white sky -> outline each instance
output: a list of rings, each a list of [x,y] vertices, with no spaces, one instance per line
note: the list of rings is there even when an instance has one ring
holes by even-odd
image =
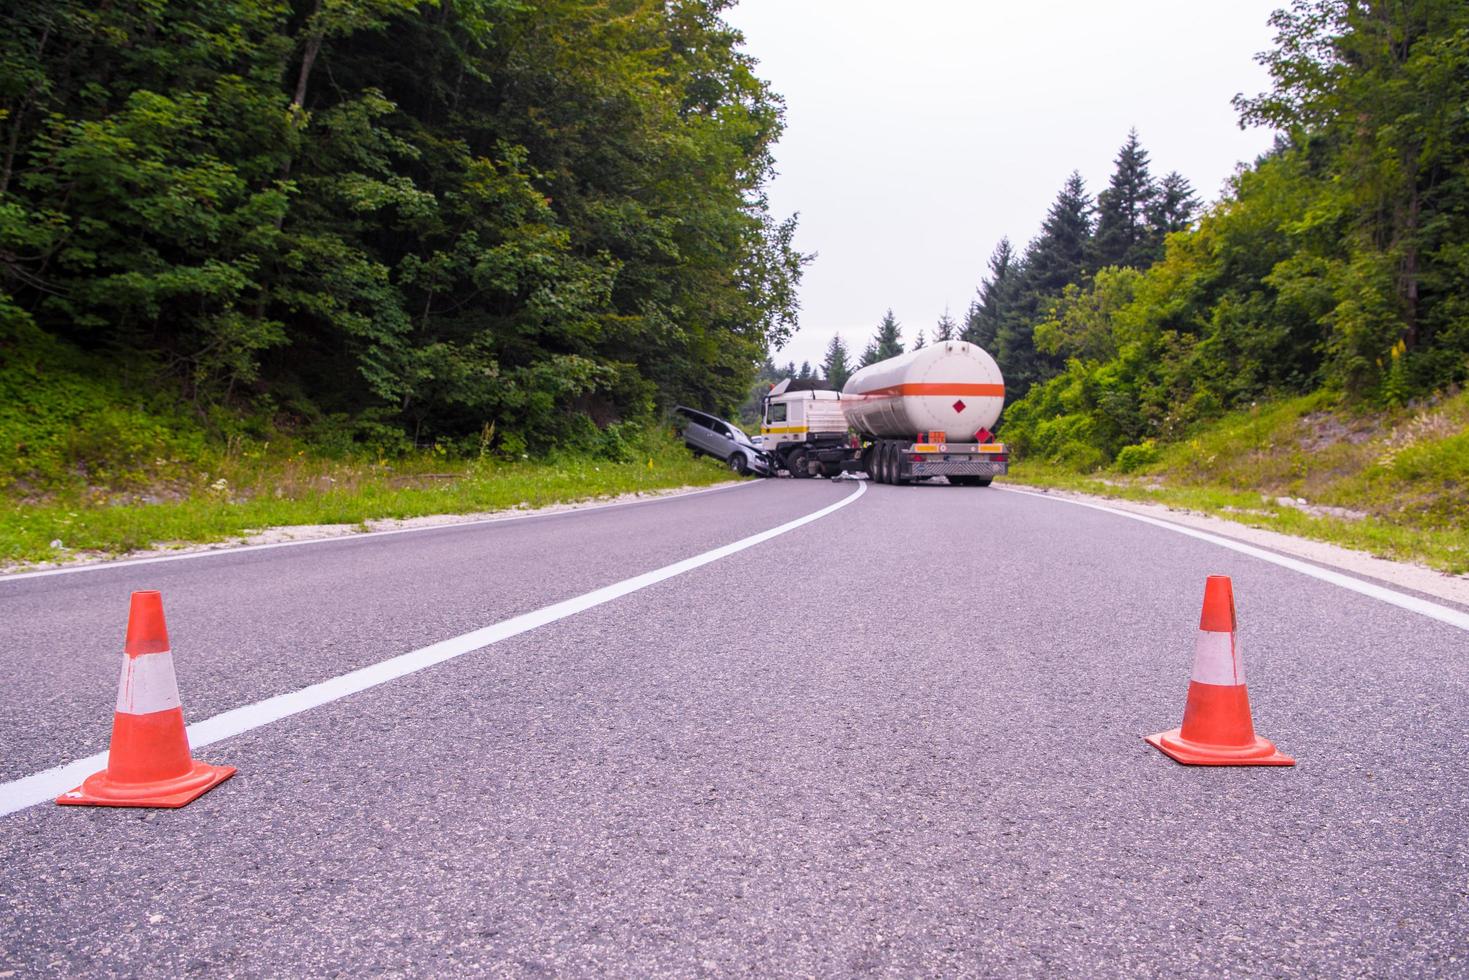
[[[960,322],[999,239],[1007,234],[1018,251],[1035,235],[1066,175],[1077,168],[1093,196],[1105,186],[1129,127],[1137,127],[1155,178],[1176,169],[1191,181],[1204,201],[1216,200],[1226,176],[1270,146],[1270,132],[1239,129],[1230,98],[1268,89],[1268,76],[1252,56],[1270,46],[1269,12],[1285,0],[906,0],[742,0],[725,18],[746,34],[746,51],[761,62],[757,73],[787,100],[787,130],[776,150],[779,175],[770,187],[771,208],[780,217],[799,211],[798,249],[820,254],[807,268],[801,291],[801,329],[775,359],[819,364],[832,335],[839,332],[858,356],[887,308],[892,307],[909,343],[920,328],[928,335],[945,308]]]

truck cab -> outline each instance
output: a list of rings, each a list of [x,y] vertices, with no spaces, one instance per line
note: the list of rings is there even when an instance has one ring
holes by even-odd
[[[851,439],[840,393],[825,387],[822,381],[797,380],[788,378],[772,387],[763,400],[760,433],[756,440],[757,444],[795,477],[834,476],[841,472],[843,462],[852,458]]]

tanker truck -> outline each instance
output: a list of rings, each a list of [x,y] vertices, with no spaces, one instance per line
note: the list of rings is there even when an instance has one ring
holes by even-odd
[[[992,441],[991,428],[997,421],[1004,403],[1004,383],[996,361],[979,346],[964,341],[944,341],[861,368],[848,379],[841,392],[820,388],[818,383],[785,381],[771,389],[764,402],[759,446],[796,478],[864,471],[876,482],[900,485],[944,475],[954,485],[988,486],[994,477],[1008,472],[1008,454],[1005,445]]]

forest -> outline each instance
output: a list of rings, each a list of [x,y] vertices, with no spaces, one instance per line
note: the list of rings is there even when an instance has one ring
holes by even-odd
[[[775,365],[769,358],[796,329],[803,256],[794,246],[795,217],[773,214],[765,197],[785,108],[723,17],[731,0],[222,0],[162,0],[96,5],[68,0],[19,0],[7,7],[0,91],[0,439],[16,447],[0,478],[30,486],[87,456],[116,450],[146,461],[159,403],[179,407],[213,439],[262,441],[293,433],[312,445],[386,456],[419,448],[519,457],[561,449],[618,455],[626,433],[643,430],[676,401],[730,414],[785,372],[842,382],[855,367],[903,350],[901,327],[890,309],[860,352],[835,337],[822,365]],[[1023,247],[997,243],[970,307],[917,333],[913,345],[961,336],[995,353],[1010,390],[1001,432],[1019,456],[1084,470],[1146,464],[1162,446],[1233,410],[1318,391],[1359,408],[1406,405],[1464,383],[1469,367],[1469,7],[1449,0],[1299,0],[1272,16],[1276,44],[1260,55],[1274,85],[1235,99],[1240,124],[1275,131],[1274,149],[1237,171],[1220,200],[1205,202],[1181,173],[1158,174],[1136,131],[1122,141],[1109,182],[1093,193],[1075,172],[1058,191],[1038,235]],[[103,425],[121,391],[148,411]],[[106,379],[105,394],[60,384],[60,377]]]
[[[1112,464],[1125,470],[1154,460],[1158,443],[1172,441],[1234,409],[1294,395],[1325,391],[1356,407],[1399,406],[1461,385],[1469,374],[1469,6],[1445,0],[1394,3],[1302,0],[1272,16],[1277,47],[1259,56],[1276,83],[1270,92],[1235,98],[1241,126],[1268,126],[1278,134],[1272,151],[1237,171],[1222,199],[1205,208],[1187,179],[1175,171],[1157,179],[1136,131],[1117,150],[1110,182],[1093,197],[1075,171],[1060,189],[1037,236],[1020,251],[1002,238],[961,323],[944,314],[926,339],[964,339],[993,352],[1005,376],[1009,401],[1000,431],[1022,458],[1050,460],[1083,472]],[[900,326],[889,309],[860,356],[835,336],[818,371],[839,386],[854,368],[904,351]]]
[[[62,371],[116,380],[119,389],[182,405],[214,435],[314,434],[379,453],[415,446],[476,446],[516,456],[560,446],[594,451],[675,400],[726,406],[741,400],[762,357],[794,329],[803,256],[792,247],[796,219],[772,214],[764,197],[784,109],[720,16],[729,0],[144,0],[99,4],[69,0],[13,0],[0,42],[0,429],[16,447],[10,475],[43,471],[69,435],[40,432],[42,415],[67,416],[70,395],[51,384]]]

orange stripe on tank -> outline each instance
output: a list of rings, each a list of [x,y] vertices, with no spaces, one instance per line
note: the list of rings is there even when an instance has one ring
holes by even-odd
[[[890,386],[860,393],[865,397],[938,396],[955,396],[1004,397],[1005,389],[1003,384],[981,383],[910,383]]]

